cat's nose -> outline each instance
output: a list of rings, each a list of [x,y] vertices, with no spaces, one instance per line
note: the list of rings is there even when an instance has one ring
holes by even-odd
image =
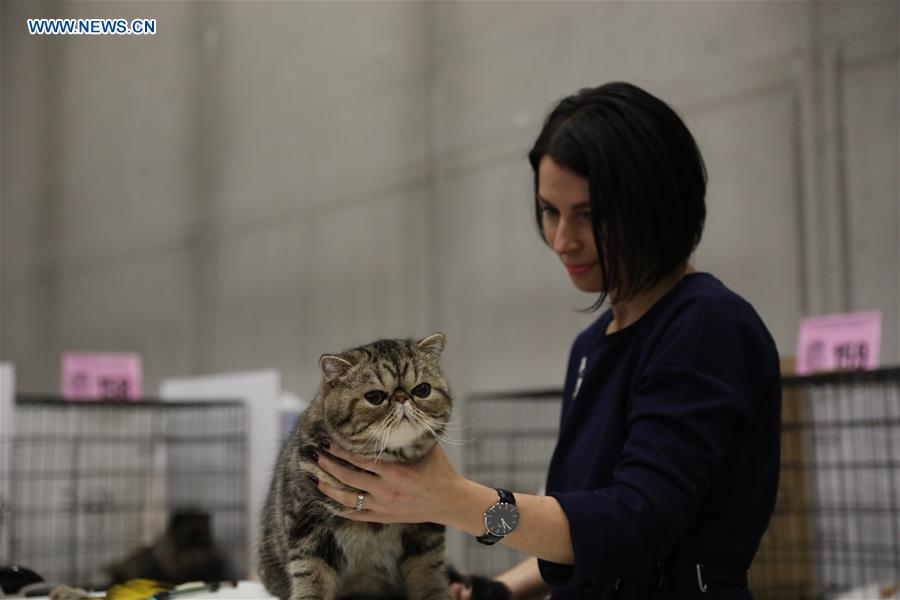
[[[398,391],[394,396],[395,401],[402,405],[403,404],[408,400],[408,396],[403,392]]]

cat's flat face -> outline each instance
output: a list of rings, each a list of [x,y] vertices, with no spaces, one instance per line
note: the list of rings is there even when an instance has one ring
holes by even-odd
[[[352,452],[364,455],[377,456],[386,449],[393,450],[411,447],[428,440],[427,449],[443,433],[452,408],[450,392],[438,363],[444,344],[444,335],[439,333],[420,340],[382,340],[336,355],[325,355],[320,360],[325,382],[324,410],[327,421]]]

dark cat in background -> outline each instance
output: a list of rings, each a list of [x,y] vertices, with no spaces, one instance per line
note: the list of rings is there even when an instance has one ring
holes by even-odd
[[[178,585],[190,581],[223,581],[231,578],[227,561],[217,548],[212,535],[210,514],[198,510],[187,509],[175,511],[171,516],[166,531],[152,546],[139,549],[121,561],[109,567],[110,585],[138,578],[150,579]]]

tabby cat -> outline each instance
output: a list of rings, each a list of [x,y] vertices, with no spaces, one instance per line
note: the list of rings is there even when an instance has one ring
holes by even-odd
[[[420,340],[382,340],[335,355],[324,355],[319,359],[323,379],[318,393],[281,449],[262,516],[259,556],[260,577],[268,592],[284,600],[386,599],[395,600],[443,600],[451,597],[444,569],[444,526],[433,524],[369,524],[341,518],[338,513],[347,509],[321,493],[310,476],[356,493],[317,467],[313,452],[324,452],[320,446],[323,439],[374,461],[413,462],[426,454],[443,434],[451,412],[451,395],[438,363],[446,340],[441,332]]]

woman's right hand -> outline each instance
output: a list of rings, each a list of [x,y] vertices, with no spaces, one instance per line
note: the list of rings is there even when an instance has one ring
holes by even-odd
[[[451,597],[454,600],[471,600],[472,596],[472,590],[470,586],[458,582],[450,584]]]

